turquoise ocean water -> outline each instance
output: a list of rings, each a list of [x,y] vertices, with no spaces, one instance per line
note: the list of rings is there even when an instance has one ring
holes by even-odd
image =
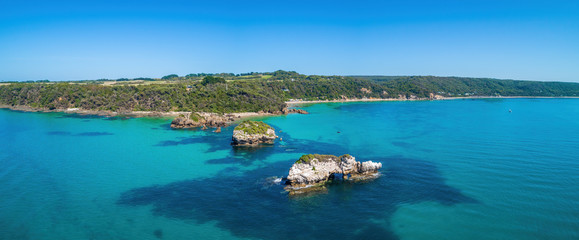
[[[0,239],[338,239],[579,239],[579,99],[482,99],[476,100],[317,104],[304,107],[312,114],[259,118],[276,128],[283,139],[273,146],[254,149],[233,149],[229,144],[233,127],[227,127],[221,134],[208,131],[174,130],[169,128],[170,119],[126,119],[70,115],[59,113],[27,113],[0,109]],[[302,197],[289,197],[274,180],[287,174],[292,163],[304,153],[350,154],[362,161],[370,160],[382,162],[384,166],[381,178],[365,183],[343,183],[330,185],[327,193]]]

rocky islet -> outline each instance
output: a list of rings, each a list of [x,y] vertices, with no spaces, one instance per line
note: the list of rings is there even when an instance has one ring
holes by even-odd
[[[305,188],[319,186],[324,184],[333,179],[338,175],[347,180],[361,180],[373,178],[377,176],[378,170],[382,168],[382,163],[369,161],[364,162],[356,161],[355,157],[345,154],[341,156],[314,154],[308,154],[303,156],[293,164],[289,171],[286,181],[286,189],[292,193],[298,193],[303,192]]]
[[[260,121],[251,121],[247,120],[242,122],[234,128],[231,145],[236,146],[254,146],[260,144],[273,144],[276,138],[279,138],[275,133],[274,128]]]
[[[288,175],[285,179],[286,189],[291,195],[294,195],[318,190],[330,181],[336,178],[337,176],[345,180],[362,180],[374,178],[378,176],[378,172],[382,167],[382,163],[369,161],[361,162],[356,160],[353,156],[346,154],[340,156],[316,154],[308,154],[303,156],[292,165],[289,171]],[[246,146],[250,147],[262,144],[273,144],[276,138],[280,138],[276,134],[274,128],[264,122],[258,121],[245,120],[237,125],[234,130],[232,136],[231,145],[236,146]],[[235,120],[235,116],[231,115],[206,114],[192,113],[186,116],[180,116],[174,119],[171,125],[172,128],[189,128],[200,127],[203,129],[210,127],[216,128],[215,132],[221,132],[221,127],[226,126]],[[285,108],[282,114],[294,113],[307,114],[306,110],[294,109],[286,110]]]

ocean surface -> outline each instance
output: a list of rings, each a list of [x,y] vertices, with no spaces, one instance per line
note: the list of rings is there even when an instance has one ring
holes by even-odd
[[[272,146],[234,149],[229,145],[233,127],[225,128],[220,132],[169,129],[170,119],[139,118],[131,119],[73,115],[58,113],[34,113],[0,110],[0,239],[103,239],[451,239],[579,239],[579,99],[480,99],[470,100],[316,104],[302,107],[312,114],[258,118],[276,128],[283,140]],[[383,163],[382,176],[375,180],[363,183],[342,182],[330,185],[325,193],[290,198],[276,180],[286,175],[293,162],[306,153],[342,155],[351,154],[361,161],[373,160]]]

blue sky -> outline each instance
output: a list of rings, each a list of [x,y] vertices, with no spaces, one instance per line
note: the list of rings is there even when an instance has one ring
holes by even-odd
[[[74,80],[108,78],[159,77],[173,73],[181,75],[203,72],[230,72],[235,73],[291,70],[306,74],[367,75],[421,75],[487,77],[529,80],[564,81],[579,81],[579,1],[467,1],[276,1],[90,1],[18,1],[0,0],[0,80]]]

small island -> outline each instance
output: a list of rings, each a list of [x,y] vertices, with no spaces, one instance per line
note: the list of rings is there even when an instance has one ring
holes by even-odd
[[[247,120],[242,122],[234,128],[231,145],[236,146],[253,146],[264,143],[265,144],[273,144],[274,140],[279,137],[275,133],[274,128],[263,122],[259,121],[253,121]]]
[[[312,190],[317,190],[329,181],[333,179],[339,174],[343,179],[350,180],[361,180],[373,178],[377,176],[378,170],[382,168],[382,163],[369,161],[363,162],[356,161],[354,157],[348,154],[343,155],[338,157],[333,155],[308,154],[303,156],[293,164],[289,171],[286,183],[286,189],[292,194],[297,194],[306,192]]]

